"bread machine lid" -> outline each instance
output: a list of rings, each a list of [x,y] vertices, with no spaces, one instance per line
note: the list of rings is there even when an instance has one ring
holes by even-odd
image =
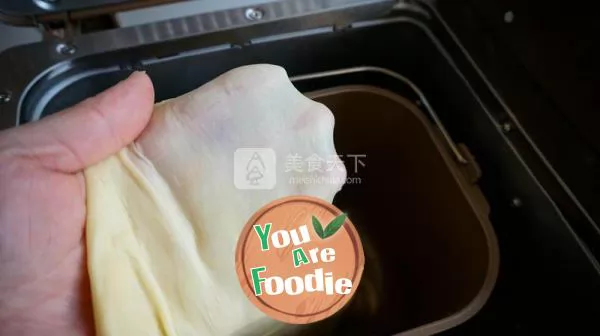
[[[0,2],[0,20],[10,25],[34,25],[40,23],[63,19],[68,12],[69,17],[77,19],[129,10],[155,6],[170,3],[180,2],[183,0],[5,0]]]

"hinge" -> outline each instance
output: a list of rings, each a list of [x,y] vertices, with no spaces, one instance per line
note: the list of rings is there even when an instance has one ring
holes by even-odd
[[[63,14],[61,19],[54,20],[50,22],[38,23],[40,22],[35,21],[35,24],[41,31],[45,40],[50,39],[55,40],[57,39],[62,41],[67,44],[72,43],[75,37],[81,33],[81,26],[80,21],[72,20],[68,12]]]

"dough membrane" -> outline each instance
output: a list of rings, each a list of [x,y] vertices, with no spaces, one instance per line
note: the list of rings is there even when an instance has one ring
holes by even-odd
[[[290,330],[289,326],[270,319],[249,302],[242,291],[235,272],[235,248],[241,229],[253,213],[267,203],[281,197],[299,194],[315,196],[330,201],[341,188],[346,175],[346,171],[326,170],[298,173],[294,176],[320,176],[333,183],[309,184],[292,184],[286,161],[289,155],[296,154],[305,159],[314,153],[324,159],[337,155],[333,143],[334,118],[327,108],[305,97],[294,88],[284,69],[271,65],[251,65],[231,70],[188,94],[156,104],[150,123],[137,140],[116,154],[85,171],[87,194],[87,249],[97,335],[135,336],[170,335],[268,335]],[[234,184],[234,151],[239,148],[272,148],[277,156],[276,185],[272,190],[239,190]]]

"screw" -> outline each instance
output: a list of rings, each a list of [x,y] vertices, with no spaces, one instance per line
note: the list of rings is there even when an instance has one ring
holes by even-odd
[[[50,10],[55,9],[56,6],[59,1],[60,0],[33,0],[34,3],[39,7],[46,10]]]
[[[504,22],[507,23],[512,23],[514,20],[514,13],[511,11],[507,11],[504,15]]]
[[[57,51],[58,52],[64,55],[71,55],[75,53],[76,52],[76,48],[74,45],[63,43],[59,44],[58,44],[56,49]]]
[[[257,8],[247,8],[245,12],[245,16],[248,20],[253,21],[261,20],[263,18],[264,14],[265,13],[261,10]]]
[[[8,91],[0,91],[0,103],[3,104],[10,102],[12,97],[11,93]]]
[[[511,201],[511,206],[517,208],[522,206],[522,200],[520,198],[516,197],[514,197]]]
[[[512,125],[508,122],[504,122],[506,123],[503,123],[501,127],[504,132],[507,133],[511,131],[512,129]]]

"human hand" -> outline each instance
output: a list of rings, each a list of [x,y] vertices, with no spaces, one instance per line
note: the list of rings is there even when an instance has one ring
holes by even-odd
[[[235,249],[243,225],[257,209],[278,198],[294,195],[308,195],[330,201],[345,182],[346,170],[322,168],[312,171],[300,168],[288,173],[284,164],[270,164],[268,153],[257,154],[260,158],[236,157],[235,152],[242,148],[269,148],[278,159],[293,153],[302,165],[302,157],[338,158],[333,141],[334,117],[326,107],[307,98],[294,87],[283,68],[266,64],[255,64],[230,70],[191,92],[156,105],[150,122],[136,141],[114,157],[86,171],[88,191],[88,250],[97,329],[109,335],[157,335],[169,330],[182,335],[265,334],[288,327],[270,319],[245,297],[235,271]],[[244,186],[249,160],[261,161],[264,154],[263,172],[272,185],[262,190],[246,190]],[[314,178],[315,182],[295,183],[289,180],[292,176]]]
[[[94,335],[94,329],[89,281],[86,264],[84,227],[86,216],[85,186],[83,169],[100,161],[121,149],[136,138],[148,123],[153,108],[154,94],[151,80],[144,73],[135,73],[129,78],[110,89],[73,107],[37,122],[0,132],[0,333],[4,335]]]

